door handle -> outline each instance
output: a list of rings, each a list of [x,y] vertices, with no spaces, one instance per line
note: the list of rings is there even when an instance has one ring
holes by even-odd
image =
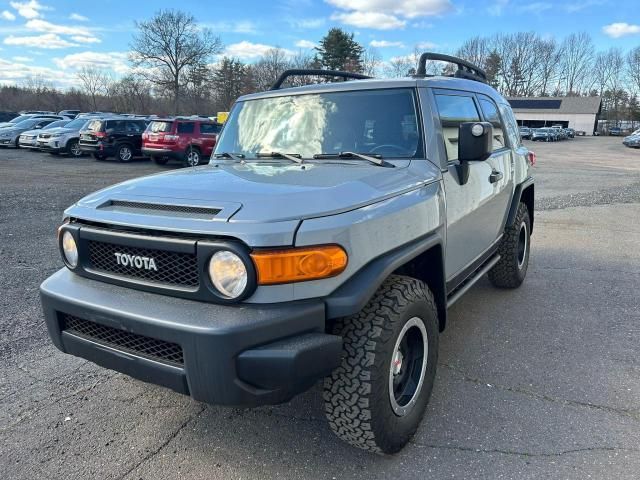
[[[503,179],[504,176],[502,172],[500,172],[493,170],[489,177],[489,182],[491,183],[495,183],[502,179]]]

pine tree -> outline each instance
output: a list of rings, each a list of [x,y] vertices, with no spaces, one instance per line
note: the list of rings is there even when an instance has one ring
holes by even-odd
[[[364,51],[363,47],[355,41],[353,33],[349,34],[339,28],[332,28],[320,42],[318,47],[316,47],[317,53],[315,58],[316,62],[324,68],[332,70],[344,70],[354,72],[363,72],[362,59]]]

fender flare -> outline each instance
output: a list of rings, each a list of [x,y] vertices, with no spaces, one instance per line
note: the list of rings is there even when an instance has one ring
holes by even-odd
[[[533,177],[527,177],[524,181],[516,186],[507,218],[506,225],[512,225],[515,219],[517,212],[518,206],[521,201],[523,193],[528,189],[531,188],[532,201],[530,206],[528,205],[530,209],[530,225],[531,233],[533,232],[534,214],[534,181]]]

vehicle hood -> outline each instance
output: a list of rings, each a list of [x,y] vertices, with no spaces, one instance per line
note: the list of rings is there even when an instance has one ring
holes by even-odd
[[[37,136],[38,134],[43,132],[43,130],[41,129],[35,129],[31,130],[22,131],[21,134],[22,135],[33,135]]]
[[[7,127],[0,129],[0,133],[3,134],[8,134],[13,135],[25,131],[25,129],[20,129],[8,127]]]
[[[47,129],[43,132],[41,133],[59,133],[63,134],[72,133],[79,133],[79,129],[70,128],[62,127],[53,127],[55,128]]]
[[[149,176],[124,182],[87,196],[67,211],[67,215],[94,220],[111,220],[120,213],[118,205],[128,202],[204,207],[221,209],[213,220],[234,223],[265,223],[298,220],[335,214],[366,206],[407,191],[439,178],[441,172],[434,166],[426,179],[423,171],[419,176],[408,166],[410,161],[403,161],[395,168],[387,168],[368,164],[364,162],[327,163],[307,163],[303,166],[295,164],[216,161],[217,166],[211,165]],[[123,209],[122,215],[130,214],[132,209]],[[150,210],[146,215],[155,215]],[[133,220],[141,220],[137,215]]]

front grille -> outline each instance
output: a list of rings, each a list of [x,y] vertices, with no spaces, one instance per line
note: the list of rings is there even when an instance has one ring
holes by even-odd
[[[66,314],[62,314],[62,330],[115,349],[165,363],[182,366],[184,365],[183,352],[179,345],[103,325]]]
[[[90,269],[132,279],[139,279],[158,284],[196,289],[199,285],[199,279],[196,254],[192,254],[126,246],[96,241],[88,241]],[[156,270],[144,268],[144,262],[138,262],[138,268],[131,261],[126,265],[118,263],[116,253],[126,256],[145,257],[154,261]]]

